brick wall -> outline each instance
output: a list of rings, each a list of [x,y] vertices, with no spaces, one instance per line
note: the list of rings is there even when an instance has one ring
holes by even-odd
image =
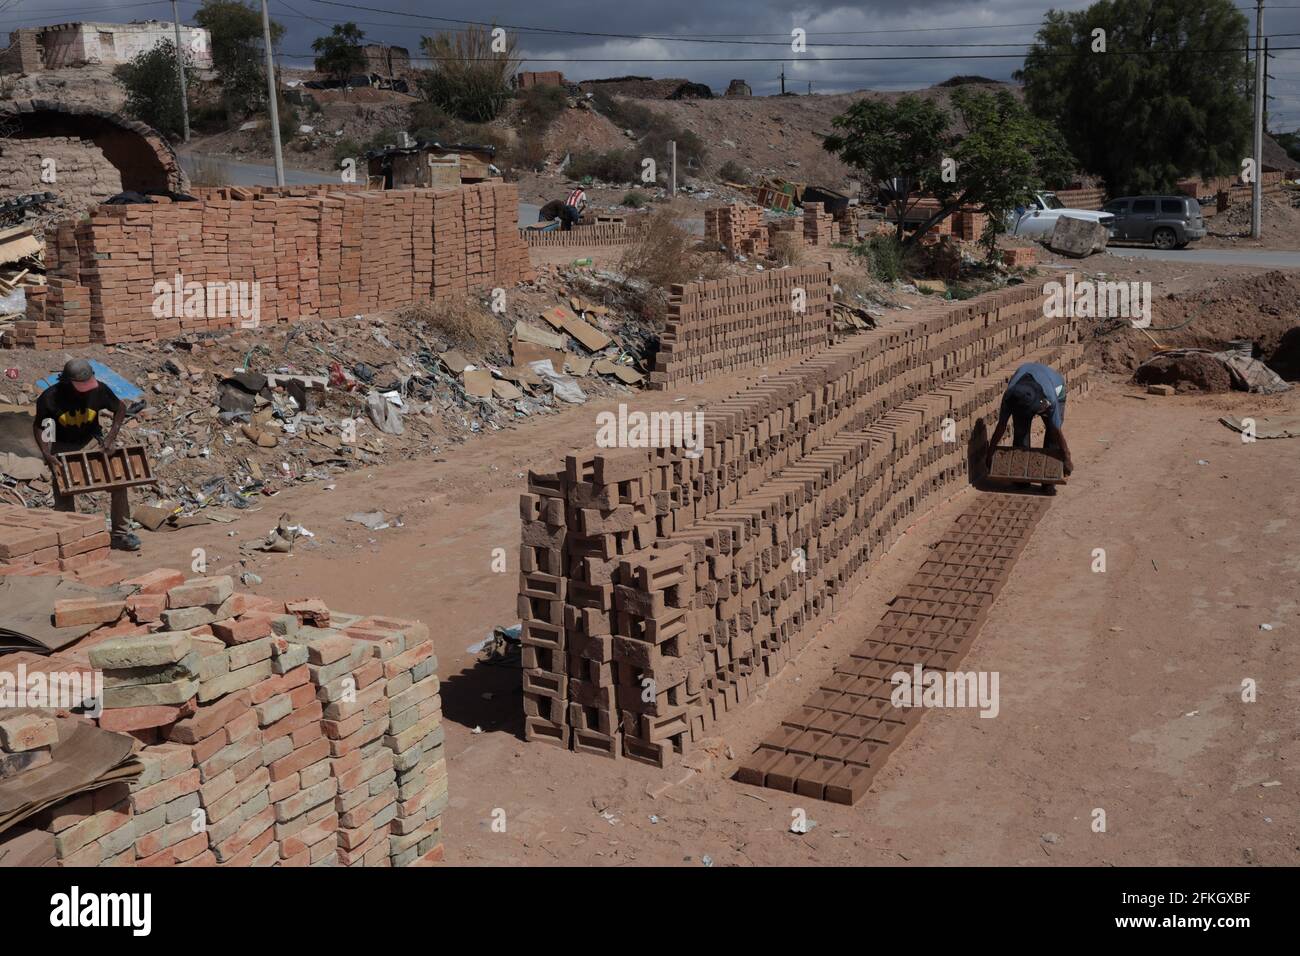
[[[965,484],[968,441],[978,420],[992,421],[1011,369],[1025,360],[1045,361],[1062,370],[1077,391],[1087,380],[1073,320],[1044,318],[1041,290],[1027,285],[989,293],[961,304],[930,304],[884,326],[821,349],[800,364],[707,407],[702,454],[693,457],[681,449],[592,451],[569,457],[558,472],[532,473],[522,502],[521,591],[526,737],[567,748],[663,765],[692,746],[782,667],[864,578],[868,568],[906,529],[910,517]],[[947,419],[954,421],[957,441],[943,441]]]
[[[385,191],[259,190],[250,198],[210,198],[197,202],[96,207],[88,221],[57,231],[48,294],[30,298],[26,317],[16,324],[15,343],[27,347],[59,348],[74,344],[150,341],[190,332],[213,332],[248,326],[247,315],[221,306],[218,292],[235,302],[226,290],[230,283],[243,283],[234,292],[250,305],[255,293],[261,324],[338,317],[398,307],[420,299],[459,295],[474,289],[511,285],[531,276],[527,248],[517,229],[517,194],[514,185],[487,183],[455,189],[409,189]],[[183,283],[209,284],[178,299],[155,284],[174,286],[179,275]]]
[[[43,58],[38,38],[39,30],[28,28],[12,31],[9,35],[9,47],[0,52],[0,74],[13,73],[22,74],[33,73],[43,69]]]
[[[692,283],[671,289],[670,313],[650,377],[649,388],[662,389],[681,380],[699,381],[737,370],[756,367],[766,362],[805,353],[824,347],[829,341],[832,323],[831,308],[833,285],[829,264],[818,267],[774,269],[746,276]],[[796,290],[802,290],[802,312],[796,312]]]

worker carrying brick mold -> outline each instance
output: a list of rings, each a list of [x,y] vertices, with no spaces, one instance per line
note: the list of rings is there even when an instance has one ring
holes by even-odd
[[[1023,449],[1031,448],[1031,428],[1035,417],[1041,417],[1045,427],[1044,450],[1055,450],[1059,452],[1066,476],[1072,472],[1072,460],[1063,430],[1063,425],[1067,396],[1065,379],[1057,370],[1040,363],[1025,363],[1017,368],[1002,398],[998,421],[985,454],[985,472],[991,467],[994,451],[1005,433],[1009,419],[1013,424],[1013,447]]]
[[[107,451],[112,450],[126,415],[125,405],[107,385],[98,381],[89,360],[73,359],[66,363],[57,382],[46,389],[37,399],[33,433],[38,448],[52,476],[58,467],[55,456],[62,453],[81,450],[94,439]],[[111,545],[117,550],[138,551],[141,546],[139,538],[130,531],[128,497],[125,487],[110,491]],[[74,496],[55,493],[55,511],[77,511]],[[106,436],[102,430],[102,412],[112,414],[112,424]]]

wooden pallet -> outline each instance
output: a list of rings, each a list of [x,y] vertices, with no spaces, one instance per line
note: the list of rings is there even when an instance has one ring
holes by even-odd
[[[100,449],[61,453],[56,458],[58,466],[54,474],[55,488],[59,495],[75,495],[157,483],[143,445],[117,446],[110,453]]]
[[[1037,449],[1021,449],[1000,447],[995,450],[987,478],[995,481],[1040,483],[1045,484],[1065,484],[1066,480],[1063,463],[1058,453]]]

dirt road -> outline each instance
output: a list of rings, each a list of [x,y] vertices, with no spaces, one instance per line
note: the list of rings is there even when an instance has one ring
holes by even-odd
[[[1300,395],[1262,401],[1245,396],[1137,400],[1132,387],[1110,382],[1071,410],[1067,427],[1077,465],[1075,477],[1052,503],[964,667],[1000,673],[1000,714],[985,720],[972,711],[928,713],[855,809],[819,804],[741,786],[727,779],[737,762],[724,756],[705,772],[668,771],[568,753],[522,742],[518,671],[476,664],[466,649],[499,623],[514,622],[515,574],[491,571],[492,549],[504,548],[513,570],[522,471],[589,441],[594,408],[584,407],[543,426],[490,435],[449,452],[445,462],[412,462],[342,478],[332,492],[313,484],[285,493],[233,527],[212,526],[147,537],[149,560],[188,565],[191,547],[207,547],[213,567],[231,561],[236,541],[261,534],[283,507],[318,535],[293,556],[260,556],[253,565],[266,582],[255,590],[283,596],[322,594],[338,609],[420,617],[434,628],[442,674],[452,792],[446,827],[449,863],[680,864],[743,864],[948,863],[1043,864],[1294,863],[1298,862],[1296,693],[1300,692],[1299,588],[1300,461],[1290,440],[1247,443],[1216,422],[1219,415],[1300,411]],[[743,756],[864,633],[971,491],[966,491],[907,534],[853,599],[739,718],[723,724],[732,755]],[[404,513],[404,527],[373,533],[340,518],[363,507]],[[820,825],[802,837],[786,832],[797,805]],[[1242,682],[1257,682],[1258,703],[1241,703]],[[1090,829],[1098,807],[1106,813],[1106,833]],[[1106,572],[1091,571],[1098,547],[1106,551]]]

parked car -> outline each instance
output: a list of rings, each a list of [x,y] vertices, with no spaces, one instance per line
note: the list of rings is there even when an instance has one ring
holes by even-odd
[[[1041,192],[1035,194],[1028,204],[1010,213],[1008,219],[1008,231],[1010,235],[1038,239],[1050,237],[1059,218],[1065,217],[1102,223],[1109,231],[1114,216],[1104,211],[1077,209],[1068,207],[1052,192]]]
[[[1111,238],[1118,241],[1133,242],[1150,242],[1160,249],[1184,248],[1189,242],[1203,238],[1207,233],[1199,201],[1189,196],[1150,196],[1146,197],[1120,197],[1108,202],[1103,208],[1114,216]]]

